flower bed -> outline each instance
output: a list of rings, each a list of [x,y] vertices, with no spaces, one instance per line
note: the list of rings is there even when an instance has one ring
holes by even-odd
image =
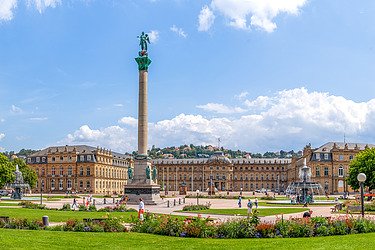
[[[205,210],[209,209],[211,205],[212,204],[208,203],[204,205],[188,205],[184,206],[182,210],[185,211],[190,211]]]
[[[145,214],[145,221],[135,221],[131,231],[142,233],[148,233],[171,236],[207,238],[267,238],[282,237],[286,238],[303,237],[308,237],[351,234],[375,232],[375,221],[373,220],[358,218],[358,219],[348,216],[341,217],[334,219],[319,217],[308,219],[300,219],[282,220],[278,219],[275,223],[261,223],[256,215],[249,218],[239,219],[228,221],[222,223],[202,218],[189,218],[184,220],[174,219],[167,215],[160,216],[152,214]]]

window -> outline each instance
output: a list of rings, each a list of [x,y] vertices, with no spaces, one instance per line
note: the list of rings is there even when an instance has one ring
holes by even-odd
[[[325,153],[324,156],[324,160],[328,160],[329,158],[329,154]]]
[[[46,157],[42,157],[42,162],[46,162]]]
[[[344,175],[344,169],[341,165],[338,170],[338,175],[339,177],[343,177]]]
[[[328,167],[325,167],[324,170],[324,176],[328,176],[329,174],[329,172]]]
[[[91,175],[90,167],[87,167],[86,171],[86,175],[89,176]]]
[[[91,155],[87,155],[87,160],[90,161],[91,161]]]
[[[36,157],[36,162],[39,163],[40,161],[40,157]]]
[[[80,181],[79,184],[80,188],[83,188],[83,181]]]
[[[343,161],[344,159],[344,155],[339,155],[339,161]]]
[[[51,170],[51,174],[54,176],[56,173],[55,167],[52,167]]]
[[[51,189],[54,189],[55,187],[55,181],[53,178],[51,181]]]
[[[69,180],[67,182],[67,188],[70,189],[72,188],[72,182],[73,181]]]
[[[353,155],[350,155],[349,158],[351,160],[353,160]]]
[[[84,156],[82,154],[80,157],[80,161],[83,162],[84,160]]]
[[[61,161],[63,161],[63,157],[61,155],[60,160]]]
[[[320,177],[320,167],[316,167],[316,177]]]
[[[68,175],[72,175],[72,167],[70,165],[68,168]]]
[[[59,189],[62,190],[63,188],[63,181],[61,178],[59,181]]]
[[[62,175],[63,175],[64,170],[62,166],[60,166],[60,172],[59,170],[61,176]]]
[[[45,169],[43,168],[42,168],[41,174],[43,177],[45,173]]]
[[[83,176],[83,171],[84,173],[83,168],[83,167],[80,167],[80,176]]]
[[[90,181],[87,181],[86,184],[86,188],[90,188]]]

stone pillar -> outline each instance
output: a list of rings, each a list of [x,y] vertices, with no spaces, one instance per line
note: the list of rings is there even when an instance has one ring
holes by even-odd
[[[139,107],[138,114],[138,154],[143,156],[147,156],[148,133],[148,112],[147,110],[148,106],[147,91],[148,71],[146,70],[140,70],[139,73],[139,102],[138,109]]]

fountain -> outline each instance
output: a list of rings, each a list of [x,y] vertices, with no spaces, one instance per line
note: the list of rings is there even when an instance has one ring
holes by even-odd
[[[11,186],[14,190],[14,191],[11,196],[11,199],[14,199],[19,200],[23,198],[23,189],[28,188],[29,188],[29,184],[25,183],[23,179],[22,173],[19,169],[18,165],[16,165],[15,178],[15,180],[13,184],[11,184]]]
[[[298,182],[294,182],[289,185],[286,190],[286,194],[291,195],[295,195],[298,197],[297,200],[298,203],[313,203],[314,201],[314,195],[319,195],[324,193],[323,190],[322,186],[317,182],[312,182],[311,179],[311,168],[306,165],[306,159],[304,159],[304,163],[302,167],[299,171],[299,175],[300,181]]]

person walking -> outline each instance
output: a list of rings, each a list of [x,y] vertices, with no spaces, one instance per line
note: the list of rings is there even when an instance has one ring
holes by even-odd
[[[252,210],[253,204],[251,200],[249,199],[248,198],[247,209],[248,209],[247,214],[249,218],[252,213]]]
[[[258,199],[256,198],[254,202],[256,210],[257,208],[258,210]]]
[[[76,198],[74,198],[73,201],[72,207],[74,210],[78,207],[77,204]]]
[[[140,221],[143,221],[144,217],[143,215],[144,211],[144,203],[142,198],[140,198],[139,201],[140,201],[139,204],[138,217]]]
[[[240,195],[238,199],[238,205],[240,209],[242,206],[242,198]]]

